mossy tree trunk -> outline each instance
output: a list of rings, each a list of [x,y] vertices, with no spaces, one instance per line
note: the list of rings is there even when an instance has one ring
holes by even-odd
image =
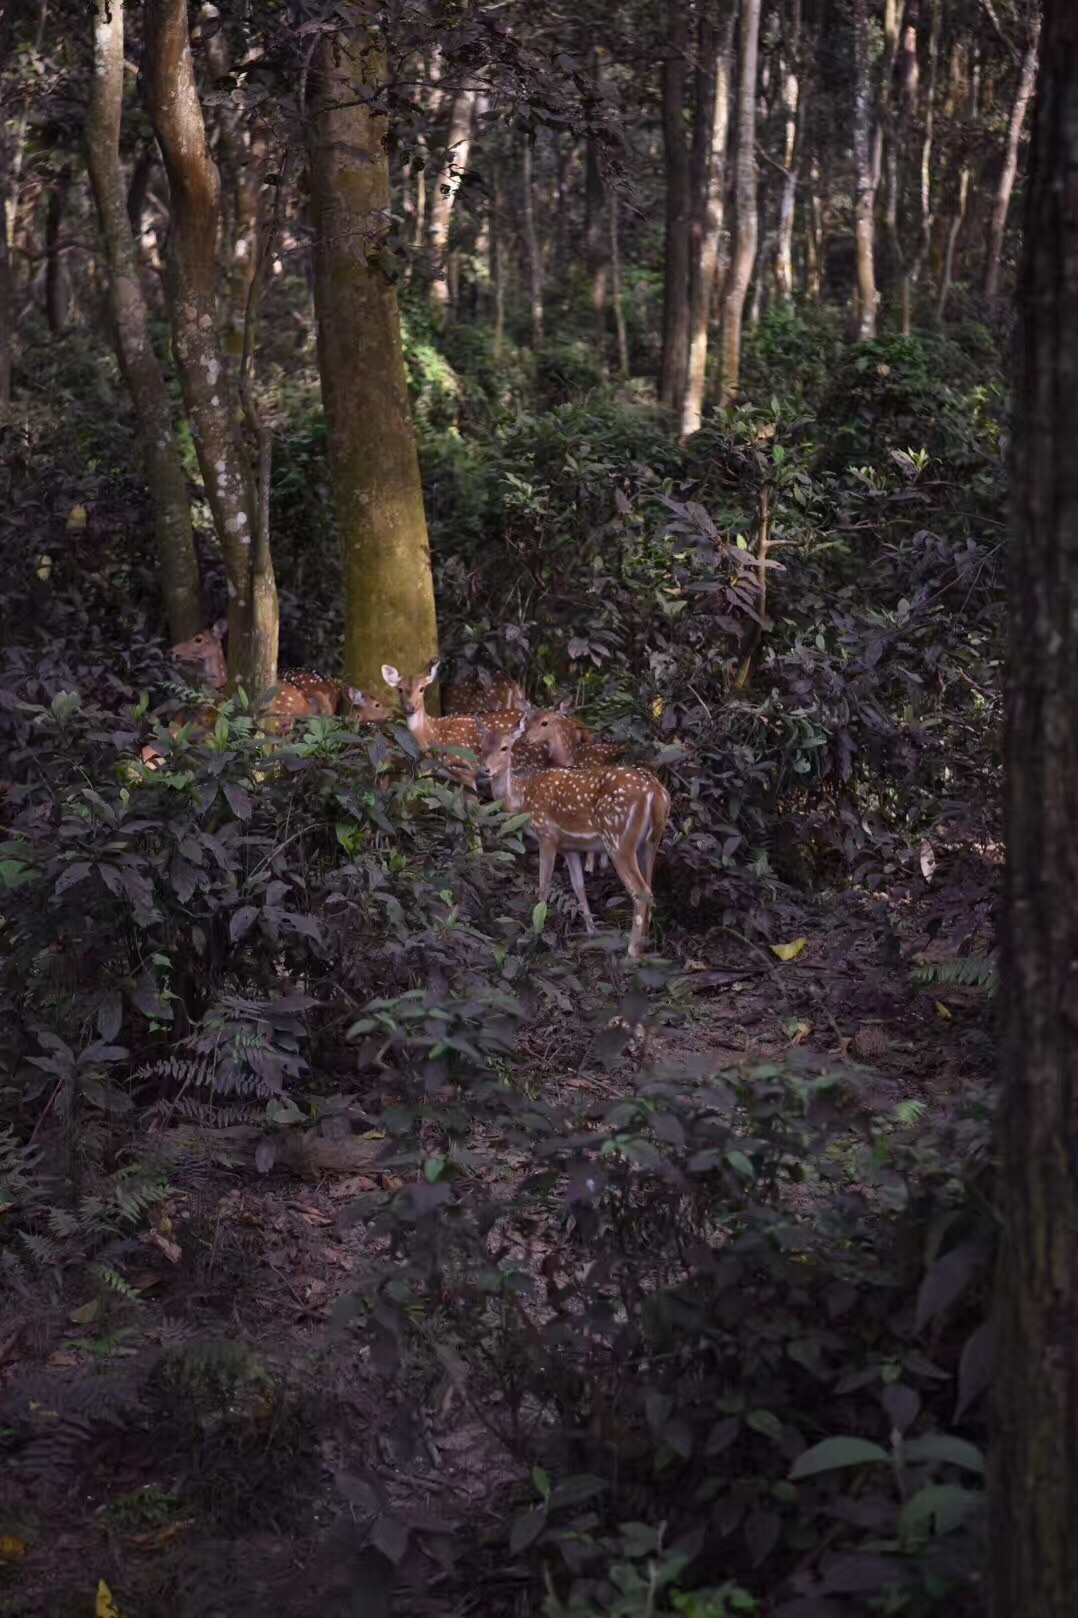
[[[379,104],[385,61],[370,35],[358,28],[319,40],[308,79],[307,133],[309,173],[314,225],[314,268],[319,360],[345,583],[345,676],[362,690],[381,690],[381,664],[388,662],[409,673],[422,669],[438,652],[431,563],[416,444],[409,411],[397,295],[380,262],[380,246],[390,223],[390,195],[385,118]]]
[[[1001,1251],[995,1308],[994,1431],[990,1454],[992,1611],[996,1618],[1071,1618],[1078,1586],[1078,1120],[1078,1025],[1075,991],[1078,950],[1078,860],[1074,833],[1078,786],[1078,344],[1078,10],[1071,0],[1044,0],[1041,58],[1029,165],[1020,284],[1012,445],[1011,632],[1005,722],[1007,864],[1003,962],[1005,1034],[999,1121]]]
[[[93,67],[86,127],[88,170],[97,208],[108,273],[107,295],[117,354],[135,408],[154,516],[160,579],[172,641],[187,640],[204,626],[197,559],[194,548],[187,485],[175,436],[168,393],[149,336],[147,311],[139,279],[136,248],[125,193],[119,153],[124,77],[124,0],[99,0],[93,23]]]
[[[216,249],[220,212],[220,178],[208,145],[191,55],[186,0],[146,0],[144,7],[146,99],[170,183],[170,223],[167,287],[175,353],[203,480],[225,561],[229,593],[229,673],[241,677],[251,693],[260,693],[275,682],[277,654],[277,597],[268,556],[260,556],[260,590],[254,591],[254,545],[258,524],[258,508],[253,478],[240,433],[238,396],[226,372],[218,333],[215,289]]]

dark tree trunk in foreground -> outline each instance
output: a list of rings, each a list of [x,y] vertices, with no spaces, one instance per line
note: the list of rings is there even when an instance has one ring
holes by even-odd
[[[311,65],[307,129],[310,184],[315,227],[314,258],[319,360],[345,583],[345,673],[348,680],[367,691],[382,691],[381,665],[387,661],[410,673],[421,670],[438,652],[431,565],[417,451],[410,417],[396,292],[379,261],[380,233],[389,214],[390,192],[385,119],[373,106],[385,64],[361,29],[321,39]]]
[[[134,405],[153,509],[162,592],[173,642],[185,640],[203,628],[198,567],[193,542],[187,483],[175,437],[168,393],[151,341],[119,156],[124,70],[124,0],[101,0],[93,22],[93,68],[85,131],[89,173],[97,208],[108,273],[108,301],[118,358]]]
[[[220,178],[208,146],[191,53],[186,0],[147,0],[144,7],[146,99],[169,179],[170,226],[167,286],[175,352],[200,468],[225,561],[229,590],[229,665],[231,676],[241,675],[252,694],[260,693],[276,681],[277,603],[269,559],[255,543],[258,527],[258,502],[238,423],[238,398],[227,377],[217,328],[216,255],[220,209]]]
[[[1007,879],[1003,962],[1006,1024],[999,1128],[1001,1252],[995,1318],[994,1430],[991,1471],[994,1618],[1071,1618],[1078,1588],[1078,1100],[1078,660],[1078,157],[1078,9],[1071,0],[1045,0],[1041,60],[1029,166],[1021,273],[1013,436],[1012,619],[1006,721]]]
[[[669,0],[670,15],[665,59],[662,70],[662,109],[666,188],[662,350],[658,399],[679,415],[688,373],[691,313],[690,302],[690,161],[685,119],[685,94],[689,37],[685,0]]]

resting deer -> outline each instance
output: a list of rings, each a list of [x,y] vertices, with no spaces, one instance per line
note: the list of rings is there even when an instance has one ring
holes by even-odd
[[[297,672],[282,680],[265,709],[263,727],[272,734],[286,733],[300,717],[346,713],[364,724],[380,724],[390,717],[388,706],[353,687],[315,673]],[[197,669],[204,684],[221,693],[227,682],[227,666],[223,644],[227,630],[227,619],[219,619],[212,627],[169,649],[173,662]],[[169,726],[169,733],[174,739],[185,726],[190,726],[193,739],[207,734],[216,721],[220,706],[210,704],[192,713],[180,713]],[[154,742],[141,748],[140,758],[148,768],[157,768],[165,757],[164,750]]]
[[[478,758],[480,725],[485,721],[495,722],[504,717],[504,711],[434,718],[426,712],[425,693],[436,677],[440,660],[434,659],[423,673],[404,677],[394,665],[382,664],[382,676],[386,684],[399,692],[408,728],[423,752],[437,755],[450,748],[470,749]],[[452,755],[439,759],[446,771],[474,794],[479,766],[461,757]],[[528,748],[523,756],[523,762],[540,768],[547,762],[546,749]]]
[[[442,712],[447,716],[470,715],[480,712],[493,712],[521,710],[525,701],[523,689],[517,681],[504,674],[490,674],[482,669],[453,679],[443,687],[441,695]]]
[[[631,767],[544,770],[516,780],[513,775],[514,753],[528,722],[525,716],[516,722],[482,725],[480,741],[484,769],[490,774],[495,798],[501,798],[511,812],[526,812],[530,817],[529,829],[539,842],[539,900],[548,899],[557,854],[563,854],[588,933],[596,931],[586,896],[581,854],[601,851],[608,855],[633,903],[633,920],[628,950],[629,958],[638,959],[648,928],[653,900],[652,881],[656,857],[671,806],[670,794],[651,773]]]

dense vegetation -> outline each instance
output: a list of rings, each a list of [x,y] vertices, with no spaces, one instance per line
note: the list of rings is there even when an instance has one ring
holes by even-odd
[[[453,98],[392,101],[396,292],[444,659],[514,674],[538,702],[573,696],[580,718],[662,776],[675,806],[658,865],[652,956],[624,959],[625,894],[609,871],[588,878],[605,927],[587,941],[566,883],[535,905],[535,855],[518,817],[467,797],[396,722],[377,730],[315,717],[270,749],[241,688],[204,736],[166,727],[198,698],[174,668],[139,425],[101,310],[106,274],[76,147],[88,43],[15,6],[5,73],[22,98],[15,265],[11,405],[0,428],[0,745],[3,823],[0,858],[0,1613],[20,1614],[468,1613],[590,1618],[974,1614],[984,1611],[986,1308],[994,1242],[991,1136],[1007,394],[1000,278],[1013,244],[957,255],[946,209],[916,274],[887,260],[879,324],[849,319],[856,207],[840,107],[856,88],[858,8],[765,7],[761,120],[778,171],[761,191],[765,239],[744,317],[738,386],[724,405],[714,356],[702,426],[685,434],[681,397],[664,397],[664,259],[654,50],[667,19],[633,7],[607,40],[586,13],[564,62],[526,8],[504,38],[481,7],[430,19],[426,46],[480,74],[475,194],[464,184],[444,243],[458,254],[441,292],[415,243],[417,153],[445,139]],[[292,174],[259,307],[251,454],[265,472],[283,667],[340,669],[348,608],[307,264],[306,191]],[[1005,155],[1007,99],[1021,71],[1021,17],[924,19],[923,66],[951,52],[935,128],[965,210],[980,115]],[[204,624],[234,606],[234,565],[216,536],[157,278],[168,202],[156,201],[140,263],[192,509]],[[257,109],[250,64],[210,71],[211,28],[195,59],[219,163]],[[783,296],[784,70],[815,89],[796,149],[805,175]],[[225,15],[236,62],[257,44],[302,107],[288,25]],[[584,210],[624,201],[616,306],[596,338],[595,274],[616,295]],[[64,257],[66,305],[31,272],[59,190],[75,247]],[[871,46],[883,127],[911,142],[924,108],[887,99],[891,5]],[[603,76],[649,89],[643,125],[625,128]],[[538,171],[539,224],[513,192],[521,138]],[[812,237],[817,209],[839,211],[827,271]],[[133,103],[123,161],[154,150]],[[851,28],[837,65],[821,42],[835,20]],[[544,239],[542,318],[536,322],[535,231]],[[151,737],[167,754],[159,770],[138,760]]]

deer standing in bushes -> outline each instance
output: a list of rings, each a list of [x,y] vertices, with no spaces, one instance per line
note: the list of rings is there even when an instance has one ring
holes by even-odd
[[[466,749],[475,754],[478,762],[480,728],[484,721],[497,721],[507,716],[507,710],[497,710],[482,714],[460,714],[439,718],[433,717],[426,712],[426,692],[436,677],[441,660],[435,658],[424,672],[404,677],[394,665],[382,664],[382,675],[386,684],[399,693],[408,729],[423,752],[437,757],[448,773],[471,792],[475,794],[479,764],[446,750]],[[527,767],[542,768],[548,761],[545,749],[527,747],[521,760]]]
[[[479,741],[484,769],[489,773],[495,798],[501,798],[510,812],[526,812],[530,817],[529,831],[539,842],[539,901],[548,900],[557,854],[563,854],[588,933],[596,931],[585,891],[581,854],[600,852],[607,854],[631,899],[634,913],[627,955],[638,959],[648,929],[653,901],[652,882],[657,852],[672,805],[668,791],[650,772],[627,766],[547,769],[514,780],[514,754],[528,723],[526,715],[514,721],[480,725]]]

